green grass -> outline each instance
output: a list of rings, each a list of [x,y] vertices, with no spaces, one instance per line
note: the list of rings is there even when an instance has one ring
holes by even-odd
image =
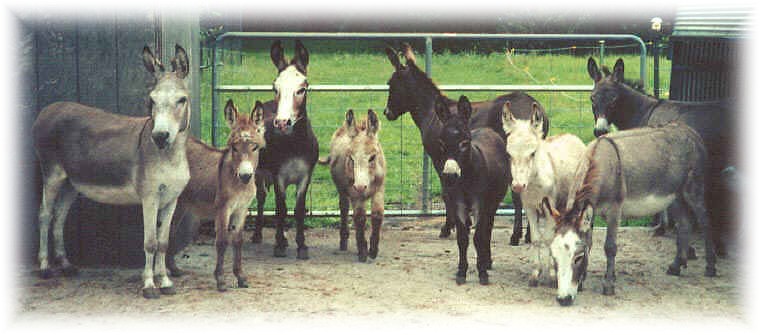
[[[444,52],[433,55],[433,78],[437,84],[590,84],[586,69],[587,56],[518,54],[507,57],[504,53]],[[309,84],[385,84],[393,70],[379,43],[356,41],[329,42],[307,41],[306,46],[310,49]],[[405,115],[392,123],[383,118],[380,136],[387,162],[386,197],[386,209],[406,209],[419,208],[423,152],[419,133],[409,115]],[[310,92],[308,109],[310,118],[320,144],[320,156],[326,155],[329,150],[329,140],[334,130],[341,124],[346,110],[350,107],[361,114],[369,108],[382,112],[386,103],[387,93],[357,92],[352,93]],[[592,128],[593,118],[587,93],[546,93],[528,92],[545,106],[551,121],[550,134],[574,133],[587,143],[593,139]],[[269,56],[269,42],[250,43],[241,53],[229,53],[221,57],[225,65],[221,67],[220,84],[271,84],[277,74]],[[306,207],[314,210],[337,209],[336,192],[326,167],[318,166],[315,170]],[[202,73],[201,84],[202,140],[211,143],[211,71],[208,67]],[[274,96],[271,92],[249,92],[245,93],[221,93],[217,108],[220,113],[227,99],[232,98],[240,110],[250,110],[256,100],[268,101]],[[630,78],[638,78],[639,55],[619,55],[625,59],[626,75]],[[438,178],[432,172],[430,190],[434,208],[442,208]],[[501,93],[495,92],[466,92],[471,101],[491,99]],[[222,143],[226,140],[228,131],[220,114],[220,138]],[[288,198],[288,208],[292,210],[294,203],[294,188],[290,188]],[[265,205],[266,209],[274,209],[274,196],[269,196]],[[285,42],[286,55],[292,55],[292,43]],[[464,92],[446,92],[453,99]],[[663,75],[663,87],[667,87],[669,76]],[[635,220],[627,224],[642,224],[649,220]],[[619,56],[608,54],[606,60],[610,62]],[[512,202],[508,194],[505,202]],[[417,54],[421,63],[424,56]],[[663,64],[663,68],[669,68],[669,64]]]

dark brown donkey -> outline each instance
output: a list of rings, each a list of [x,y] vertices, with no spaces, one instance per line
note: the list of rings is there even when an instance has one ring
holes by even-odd
[[[190,172],[190,180],[179,198],[172,222],[172,231],[167,258],[167,267],[172,276],[180,276],[185,273],[176,266],[174,257],[178,251],[177,234],[196,235],[200,221],[215,220],[221,209],[232,214],[227,225],[233,230],[233,245],[237,250],[241,223],[237,221],[244,218],[248,212],[234,206],[243,206],[247,209],[255,194],[256,187],[251,181],[258,164],[259,151],[265,147],[263,119],[261,119],[263,111],[261,104],[258,100],[250,116],[238,113],[233,101],[229,99],[224,111],[226,120],[231,130],[226,149],[218,149],[205,144],[196,138],[190,137],[187,146],[187,154]],[[236,250],[234,273],[240,279],[242,274],[238,275],[240,267]],[[217,232],[217,237],[224,237],[228,231],[224,231],[222,235]],[[186,215],[192,216],[192,220],[184,221]],[[245,287],[244,282],[238,282],[239,287]],[[218,283],[218,287],[223,291],[224,285]],[[222,195],[217,200],[217,194]]]
[[[149,89],[149,116],[131,117],[113,114],[91,107],[72,102],[62,102],[51,104],[41,111],[32,128],[34,143],[40,162],[43,181],[43,194],[39,213],[40,229],[39,259],[42,277],[52,275],[48,260],[48,231],[50,222],[54,217],[55,260],[59,261],[64,274],[72,274],[75,270],[66,257],[63,238],[63,225],[71,205],[79,193],[97,202],[118,205],[142,205],[143,216],[145,264],[143,274],[143,297],[158,298],[160,294],[175,294],[175,289],[167,274],[165,259],[169,240],[171,220],[179,196],[190,179],[186,149],[187,131],[190,120],[190,96],[186,81],[189,69],[189,61],[184,49],[176,45],[171,71],[164,71],[164,67],[146,46],[143,50],[144,67],[155,76],[155,85]],[[154,281],[154,273],[158,279],[158,290]]]
[[[252,239],[254,243],[260,242],[263,225],[263,211],[266,198],[268,185],[274,185],[276,201],[276,242],[274,248],[274,257],[286,257],[287,240],[284,235],[284,225],[287,214],[286,201],[286,190],[289,185],[296,185],[295,217],[297,224],[296,238],[298,259],[308,259],[308,249],[305,243],[304,230],[304,220],[306,212],[306,197],[313,170],[318,158],[318,141],[312,129],[307,113],[307,94],[308,84],[306,74],[310,56],[302,42],[295,40],[295,57],[289,63],[285,59],[280,41],[273,42],[270,52],[271,58],[279,73],[273,84],[275,99],[264,104],[265,138],[268,147],[262,151],[256,176],[257,190],[257,224]]]
[[[452,113],[444,99],[437,100],[435,111],[442,123],[442,129],[438,138],[434,139],[441,151],[445,161],[442,171],[442,183],[446,185],[445,191],[449,200],[447,211],[452,213],[456,225],[457,241],[459,252],[459,263],[456,278],[457,285],[466,282],[466,273],[468,269],[467,252],[469,243],[470,217],[475,220],[475,232],[473,239],[477,254],[477,266],[480,284],[487,285],[489,281],[487,270],[491,262],[491,235],[495,213],[511,182],[509,174],[509,163],[502,137],[490,128],[484,127],[470,130],[469,125],[472,108],[467,98],[462,95],[457,105],[457,113]]]
[[[389,88],[389,94],[385,111],[386,118],[391,121],[395,120],[408,111],[420,131],[425,151],[431,158],[434,167],[440,179],[445,159],[437,140],[442,130],[442,123],[436,118],[434,110],[436,101],[442,99],[451,112],[456,112],[457,102],[445,96],[425,73],[417,67],[413,51],[408,44],[404,43],[402,52],[407,65],[402,65],[397,52],[390,48],[385,48],[388,58],[394,67],[394,71],[388,82]],[[510,109],[516,118],[528,120],[531,116],[533,103],[537,103],[544,121],[543,130],[545,136],[549,128],[549,122],[543,107],[533,97],[521,92],[515,92],[499,96],[492,100],[471,103],[474,111],[468,125],[469,129],[489,128],[496,132],[502,139],[507,139],[502,127],[501,115],[504,104],[509,101],[511,105]],[[515,209],[514,229],[510,241],[510,245],[518,245],[522,234],[522,204],[519,195],[513,192],[512,197]],[[448,211],[449,200],[444,189],[442,193],[447,210],[446,223],[441,229],[440,238],[450,237],[451,229],[454,225],[454,213]],[[529,229],[524,241],[530,242],[530,233]],[[442,188],[446,187],[442,181]]]
[[[609,124],[614,124],[620,131],[650,125],[660,125],[679,120],[692,128],[703,138],[708,154],[707,176],[705,179],[707,195],[705,200],[714,234],[716,249],[720,255],[724,252],[723,242],[719,237],[721,231],[725,228],[723,224],[731,211],[732,201],[721,175],[722,171],[736,163],[735,127],[732,106],[726,101],[704,102],[690,102],[663,100],[647,95],[634,84],[624,78],[624,63],[622,59],[617,60],[611,73],[605,69],[602,73],[593,58],[589,58],[587,66],[588,74],[594,82],[594,87],[591,93],[592,107],[595,120],[594,135],[599,136],[609,132]]]
[[[367,245],[364,232],[366,220],[366,202],[371,198],[371,209],[372,231],[370,240],[369,257],[375,259],[378,253],[380,231],[383,220],[386,164],[382,148],[379,141],[378,134],[380,123],[376,113],[370,109],[365,119],[357,121],[352,110],[347,111],[345,122],[332,136],[330,153],[328,157],[319,163],[329,164],[332,178],[339,194],[339,202],[341,219],[340,236],[340,250],[347,250],[349,232],[347,224],[349,206],[353,206],[353,218],[356,234],[358,258],[360,262],[366,261],[368,256]]]

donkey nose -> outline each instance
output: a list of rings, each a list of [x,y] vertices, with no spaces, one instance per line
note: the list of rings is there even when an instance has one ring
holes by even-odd
[[[289,127],[293,124],[292,123],[290,119],[277,119],[273,122],[275,123],[275,127],[282,131],[285,131]]]
[[[522,193],[525,187],[525,185],[524,184],[512,184],[512,190],[517,193]]]
[[[166,147],[168,141],[169,133],[164,131],[160,131],[162,132],[157,132],[152,134],[152,138],[154,142],[159,148],[160,149],[164,149],[162,148]]]
[[[240,174],[239,177],[241,181],[245,184],[248,184],[250,181],[252,177],[252,174],[246,173],[244,174]]]
[[[595,128],[593,132],[595,137],[598,137],[603,135],[609,132],[605,129],[599,129]]]
[[[356,185],[355,183],[354,187],[357,193],[364,193],[367,188],[367,186],[365,185]]]
[[[572,296],[568,295],[569,296],[559,297],[559,295],[556,299],[559,304],[564,307],[572,305],[573,301],[573,300]]]

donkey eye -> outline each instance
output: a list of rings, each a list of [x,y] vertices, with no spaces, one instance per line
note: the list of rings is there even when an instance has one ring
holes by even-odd
[[[376,155],[372,155],[369,159],[370,164],[371,163],[375,161]]]
[[[297,95],[301,95],[305,94],[306,90],[306,89],[302,87],[302,88],[299,89],[296,93]]]
[[[531,153],[530,157],[533,158],[535,157],[535,152]]]
[[[576,256],[575,257],[573,261],[573,262],[575,265],[579,265],[583,260],[583,254],[581,254]]]
[[[183,104],[187,102],[187,98],[185,97],[181,97],[177,102],[178,106],[179,105]]]

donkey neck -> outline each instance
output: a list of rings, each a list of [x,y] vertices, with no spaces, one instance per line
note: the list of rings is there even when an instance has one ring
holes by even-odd
[[[639,92],[632,88],[621,84],[621,96],[623,100],[622,104],[623,108],[620,113],[616,113],[615,118],[611,118],[611,122],[616,125],[618,129],[623,130],[640,127],[646,125],[651,115],[652,111],[660,101],[655,98]]]

